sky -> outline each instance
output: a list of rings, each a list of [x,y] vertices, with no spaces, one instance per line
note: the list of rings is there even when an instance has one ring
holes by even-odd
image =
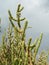
[[[41,46],[40,51],[44,49],[49,49],[49,0],[0,0],[0,13],[1,23],[1,27],[0,40],[2,36],[3,35],[1,35],[8,26],[9,21],[8,16],[8,10],[10,9],[11,12],[14,17],[16,17],[15,13],[16,15],[16,11],[18,4],[22,4],[20,5],[24,6],[24,9],[22,13],[22,16],[27,18],[28,22],[28,26],[29,26],[33,27],[27,31],[27,37],[28,39],[31,35],[34,41],[35,37],[36,39],[38,35],[39,37],[39,35],[42,31],[44,33],[42,42]]]
[[[23,14],[22,15],[27,18],[28,22],[29,22],[29,26],[32,26],[32,30],[35,32],[44,32],[45,34],[45,32],[49,33],[49,0],[0,0],[0,17],[2,20],[1,27],[2,25],[2,30],[4,30],[7,26],[9,21],[8,16],[8,9],[9,11],[9,8],[12,13],[14,17],[15,15],[17,6],[19,3],[23,6],[24,6]]]

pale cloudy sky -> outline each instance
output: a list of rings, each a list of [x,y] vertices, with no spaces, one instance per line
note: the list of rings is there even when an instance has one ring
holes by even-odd
[[[24,13],[22,15],[24,16],[22,17],[26,17],[29,23],[29,26],[32,26],[32,29],[29,29],[27,32],[27,38],[31,37],[30,36],[34,39],[33,40],[37,37],[39,36],[37,35],[41,34],[38,32],[43,32],[44,33],[43,38],[43,39],[40,50],[41,50],[49,48],[49,0],[0,0],[0,16],[2,20],[1,27],[1,29],[2,33],[0,33],[0,41],[2,36],[1,34],[4,33],[3,32],[5,28],[7,28],[9,20],[8,17],[8,12],[9,8],[10,10],[14,17],[15,17],[16,10],[17,6],[19,3],[23,6],[24,6],[24,9],[22,13]]]
[[[8,17],[8,9],[10,9],[14,17],[15,15],[16,10],[15,12],[16,9],[18,4],[21,3],[22,5],[23,6],[24,6],[23,14],[21,14],[25,16],[23,17],[26,17],[28,19],[29,25],[30,26],[32,26],[32,30],[35,32],[49,32],[49,0],[0,0],[0,16],[2,20],[2,29],[6,28],[7,24],[8,26],[8,20],[9,22]]]

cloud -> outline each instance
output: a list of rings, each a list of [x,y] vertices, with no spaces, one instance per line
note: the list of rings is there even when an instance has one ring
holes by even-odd
[[[26,18],[30,21],[29,24],[29,26],[30,24],[33,28],[32,27],[33,31],[38,32],[42,32],[40,31],[45,32],[49,32],[49,0],[3,0],[5,1],[1,0],[0,1],[0,16],[2,19],[2,25],[6,27],[8,23],[7,24],[8,18],[8,10],[9,8],[14,16],[16,15],[14,15],[16,11],[15,11],[19,2],[20,3],[21,3],[23,7],[24,5],[24,8],[23,15],[27,17]]]

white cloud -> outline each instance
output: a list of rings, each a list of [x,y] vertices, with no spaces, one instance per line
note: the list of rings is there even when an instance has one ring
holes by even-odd
[[[14,16],[15,12],[18,2],[19,3],[23,4],[21,5],[25,7],[24,8],[23,15],[26,16],[29,21],[32,21],[28,23],[33,27],[33,30],[39,32],[40,31],[41,33],[41,31],[45,32],[49,32],[49,0],[3,0],[5,1],[1,0],[0,1],[0,9],[1,7],[0,12],[0,17],[3,19],[4,23],[2,21],[2,23],[5,27],[7,24],[8,19],[7,21],[8,17],[8,12],[7,12],[9,8],[12,12]],[[7,23],[6,24],[6,25],[3,24]],[[5,23],[5,21],[6,21],[6,22]]]

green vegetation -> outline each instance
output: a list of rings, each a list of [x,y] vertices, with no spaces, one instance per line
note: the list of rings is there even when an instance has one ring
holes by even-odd
[[[28,38],[30,39],[26,42],[26,38],[25,40],[26,34],[26,30],[28,27],[28,22],[25,17],[23,18],[21,18],[21,11],[25,8],[20,5],[22,4],[19,4],[16,12],[16,18],[13,17],[9,9],[9,12],[8,10],[9,16],[9,20],[11,24],[10,26],[9,24],[8,32],[3,35],[2,39],[2,43],[0,47],[0,65],[47,65],[47,58],[48,54],[47,56],[43,51],[41,54],[38,60],[36,60],[36,58],[39,48],[40,47],[43,35],[43,33],[40,34],[39,38],[35,39],[35,40],[32,44],[31,40],[32,42],[32,38]],[[24,20],[25,24],[24,22],[24,27],[21,26],[21,20],[23,22]],[[17,23],[17,26],[14,24]]]

